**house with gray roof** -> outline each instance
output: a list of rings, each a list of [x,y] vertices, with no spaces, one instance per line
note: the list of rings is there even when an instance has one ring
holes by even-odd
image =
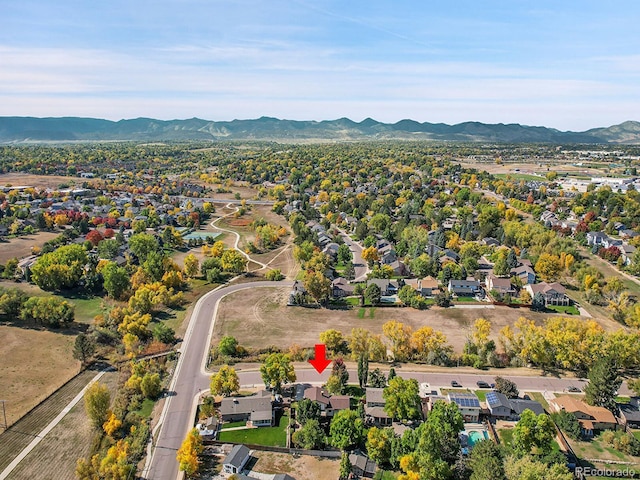
[[[507,418],[511,416],[511,405],[509,400],[504,394],[495,391],[491,391],[486,394],[486,402],[490,412],[493,417],[500,418]]]
[[[250,459],[250,449],[244,445],[235,445],[230,452],[225,458],[223,462],[223,472],[230,474],[239,474]]]
[[[254,427],[272,426],[274,422],[274,415],[271,397],[271,392],[264,390],[255,395],[246,397],[229,397],[223,398],[220,408],[220,413],[223,421],[228,422],[249,421]]]

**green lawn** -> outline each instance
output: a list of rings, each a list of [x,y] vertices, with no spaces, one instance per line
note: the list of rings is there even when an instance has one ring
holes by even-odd
[[[513,428],[506,428],[498,431],[498,435],[501,441],[504,445],[510,445],[512,444],[513,434]]]
[[[358,309],[357,317],[361,319],[364,318],[365,313],[366,309],[362,307]]]
[[[465,296],[460,296],[453,299],[453,303],[480,303],[475,297]]]
[[[347,305],[352,306],[359,306],[360,304],[360,297],[358,296],[351,296],[353,297],[348,297],[344,298],[344,301]]]
[[[288,414],[280,418],[280,425],[276,427],[267,427],[229,431],[221,430],[219,440],[222,442],[228,442],[261,445],[286,447],[286,430],[289,420]]]
[[[639,440],[640,440],[640,430],[635,430],[637,431],[633,431],[633,435]]]
[[[154,406],[155,402],[156,401],[150,400],[152,399],[145,398],[142,403],[141,407],[136,411],[134,412],[136,413],[142,417],[147,418],[150,416]]]
[[[482,402],[486,401],[486,394],[493,390],[475,390],[474,392],[478,399]]]
[[[223,423],[221,428],[222,430],[232,428],[238,427],[242,427],[246,425],[246,421],[240,421],[236,422],[233,422]]]
[[[520,173],[514,172],[516,173],[498,174],[494,174],[495,177],[507,180],[516,181],[524,180],[525,181],[547,181],[545,177],[535,175]]]
[[[631,398],[627,396],[617,396],[615,399],[616,402],[622,404],[628,404],[631,402]]]
[[[373,478],[375,479],[373,480],[395,480],[398,478],[398,474],[399,473],[390,471],[384,470],[378,470]]]
[[[526,396],[527,394],[531,399],[536,401],[540,403],[544,408],[544,409],[548,411],[549,409],[549,405],[547,401],[541,392],[526,392]]]
[[[547,305],[547,310],[555,311],[556,312],[561,314],[574,315],[579,315],[579,311],[574,305],[566,306],[559,306],[549,305],[548,307]]]

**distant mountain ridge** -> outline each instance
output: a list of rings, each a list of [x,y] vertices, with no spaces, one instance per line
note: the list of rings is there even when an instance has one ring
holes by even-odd
[[[71,117],[41,118],[33,117],[0,117],[0,143],[82,141],[176,141],[199,140],[263,140],[296,141],[312,140],[347,141],[385,140],[389,139],[517,143],[589,143],[640,144],[640,122],[630,121],[604,128],[597,128],[581,132],[562,131],[552,128],[514,124],[487,124],[479,122],[468,122],[452,125],[441,123],[419,122],[407,119],[391,124],[384,123],[368,118],[360,122],[355,122],[347,118],[321,121],[300,121],[263,117],[257,119],[224,121],[210,121],[197,118],[167,121],[148,118],[140,118],[115,121],[91,118]]]

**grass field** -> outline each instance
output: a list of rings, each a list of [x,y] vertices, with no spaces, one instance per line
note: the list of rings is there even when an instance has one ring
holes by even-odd
[[[382,334],[382,325],[389,320],[398,320],[416,329],[426,325],[443,332],[456,351],[461,352],[472,324],[480,316],[492,321],[492,336],[497,339],[499,330],[507,324],[513,324],[522,314],[536,321],[540,321],[550,315],[533,312],[524,312],[506,307],[499,307],[491,309],[443,309],[436,307],[422,311],[409,308],[376,308],[371,319],[371,308],[341,309],[316,309],[286,306],[289,288],[257,288],[235,293],[226,297],[221,301],[215,326],[213,342],[217,343],[223,335],[235,336],[244,347],[262,347],[272,344],[287,349],[293,342],[303,346],[312,345],[317,342],[321,332],[331,328],[341,331],[345,334],[349,334],[352,328],[363,327],[375,334]]]
[[[576,455],[589,461],[598,460],[604,464],[610,461],[617,461],[630,462],[636,466],[640,466],[640,458],[627,455],[604,443],[598,436],[589,441],[575,441],[567,438]]]
[[[273,427],[265,427],[231,431],[225,430],[221,430],[219,440],[223,442],[243,443],[261,445],[286,447],[286,430],[289,420],[288,414],[281,417],[279,426]]]
[[[495,176],[501,179],[514,181],[518,182],[522,180],[527,181],[540,181],[547,182],[546,178],[542,176],[535,175],[515,172],[514,173],[496,174]]]
[[[558,314],[575,315],[579,315],[579,311],[574,305],[566,306],[560,306],[551,305],[547,306],[547,310],[549,310]]]
[[[540,403],[544,408],[547,411],[549,411],[549,405],[547,401],[541,392],[526,392],[526,396],[527,394],[531,399],[536,401]]]

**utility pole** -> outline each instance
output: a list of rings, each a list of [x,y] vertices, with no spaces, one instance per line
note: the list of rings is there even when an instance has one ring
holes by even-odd
[[[4,424],[3,424],[5,432],[8,428],[8,425],[6,416],[5,403],[7,401],[3,400],[0,400],[0,401],[2,404],[3,416],[4,420]]]

